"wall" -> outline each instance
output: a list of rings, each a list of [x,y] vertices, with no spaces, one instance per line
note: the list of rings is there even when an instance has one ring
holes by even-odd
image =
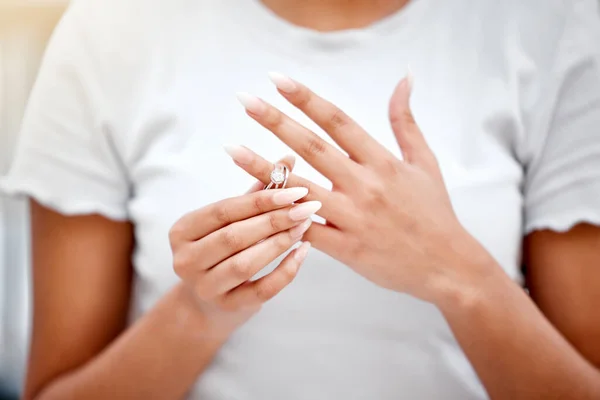
[[[67,1],[21,0],[0,0],[0,176],[5,173],[10,162],[26,100],[34,79],[47,41],[53,28],[64,9]],[[27,205],[22,201],[7,198],[0,195],[0,322],[0,386],[14,392],[20,387],[24,371],[30,318],[28,236]]]

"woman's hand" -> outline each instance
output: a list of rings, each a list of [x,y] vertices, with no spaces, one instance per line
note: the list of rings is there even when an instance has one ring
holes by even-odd
[[[399,160],[339,109],[297,82],[279,74],[273,74],[272,79],[283,96],[321,127],[348,155],[344,154],[315,134],[264,101],[244,93],[238,95],[250,116],[273,133],[333,183],[333,190],[329,191],[294,175],[290,176],[289,185],[310,187],[310,193],[306,200],[320,200],[324,206],[318,214],[327,220],[327,225],[313,224],[306,236],[314,246],[348,265],[373,282],[383,287],[410,294],[428,301],[435,301],[437,290],[451,284],[469,279],[469,265],[474,265],[475,260],[490,261],[490,256],[463,228],[454,213],[436,158],[426,142],[410,111],[409,100],[412,83],[410,78],[404,79],[396,89],[390,103],[390,117],[392,128],[403,153],[403,160]],[[263,182],[267,182],[272,165],[245,148],[239,147],[231,153],[236,163]]]
[[[310,218],[321,206],[317,200],[296,205],[292,204],[309,193],[305,188],[289,188],[284,190],[253,191],[242,196],[224,200],[187,214],[174,224],[170,232],[170,241],[173,253],[174,269],[192,291],[213,332],[231,332],[256,312],[262,304],[276,295],[293,280],[309,249],[310,243],[306,242],[285,257],[273,272],[255,281],[251,281],[252,277],[302,239],[311,222]]]

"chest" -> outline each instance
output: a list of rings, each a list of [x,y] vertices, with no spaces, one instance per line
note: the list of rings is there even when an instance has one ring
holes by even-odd
[[[226,59],[184,63],[177,76],[166,79],[153,87],[123,150],[133,189],[128,211],[136,227],[137,249],[136,269],[156,281],[172,282],[171,255],[166,236],[171,225],[184,214],[225,198],[242,194],[255,180],[233,164],[223,150],[223,144],[239,144],[247,146],[266,158],[274,161],[292,152],[273,135],[248,117],[236,100],[234,92],[245,91],[258,95],[325,138],[329,140],[313,123],[283,100],[268,81],[266,71],[273,68],[285,71],[346,111],[378,141],[400,157],[400,152],[388,120],[388,101],[395,86],[405,73],[405,68],[396,66],[381,68],[375,63],[351,70],[348,65],[331,63],[317,68],[303,66],[263,53],[256,61],[243,66]],[[521,236],[521,167],[514,157],[514,146],[518,145],[518,118],[511,110],[508,94],[502,86],[468,84],[470,76],[450,81],[423,60],[419,68],[412,103],[415,116],[439,161],[457,214],[468,230],[483,243],[510,273],[516,276]],[[295,172],[323,186],[329,187],[328,181],[302,160],[298,160]]]

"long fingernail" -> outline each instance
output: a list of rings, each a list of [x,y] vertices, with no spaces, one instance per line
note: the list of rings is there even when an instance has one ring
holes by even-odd
[[[292,188],[284,189],[280,191],[275,193],[272,198],[275,205],[285,205],[290,204],[304,197],[308,194],[308,189],[305,187],[296,187]]]
[[[321,202],[317,201],[310,201],[303,203],[296,206],[289,211],[289,216],[292,220],[299,221],[308,218],[317,212],[322,206]]]
[[[302,263],[306,258],[311,247],[311,243],[309,242],[305,242],[295,250],[294,255],[295,260],[299,263]]]
[[[414,85],[414,75],[410,66],[410,64],[407,68],[408,70],[406,78],[407,80],[408,89],[409,95],[413,93],[412,92]]]
[[[246,148],[242,146],[236,145],[224,145],[224,149],[229,156],[237,163],[243,165],[247,165],[251,163],[253,159],[253,155],[251,151]]]
[[[262,100],[255,96],[245,92],[238,92],[236,95],[239,101],[245,108],[249,112],[255,114],[259,114],[263,112],[266,108],[265,104]]]
[[[297,84],[289,77],[278,72],[269,72],[268,74],[270,79],[275,85],[279,90],[285,93],[292,93],[297,90]]]
[[[294,227],[289,230],[290,235],[293,239],[297,239],[299,240],[302,236],[309,228],[312,223],[312,219],[307,219],[299,225],[298,225]]]

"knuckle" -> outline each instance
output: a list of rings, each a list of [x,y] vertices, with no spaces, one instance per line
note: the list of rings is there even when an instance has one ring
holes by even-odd
[[[298,187],[303,187],[307,189],[308,190],[308,194],[301,200],[303,201],[307,201],[311,199],[317,189],[317,185],[310,181],[302,179],[299,183]]]
[[[232,228],[223,229],[221,236],[222,243],[228,248],[232,250],[237,250],[241,248],[242,244],[241,238],[239,236]]]
[[[284,121],[283,115],[280,111],[270,107],[266,117],[266,125],[270,127],[271,128],[277,127],[282,125]]]
[[[310,92],[308,90],[304,89],[305,90],[300,90],[296,96],[295,95],[294,102],[295,106],[299,108],[300,109],[305,109],[309,106],[312,97]]]
[[[345,112],[340,109],[335,109],[329,120],[330,127],[335,130],[338,130],[343,128],[348,125],[349,119],[349,118]]]
[[[253,202],[253,206],[257,213],[263,213],[267,210],[267,206],[266,201],[263,195],[264,191],[261,191],[254,197]]]
[[[363,255],[365,252],[365,246],[363,242],[358,240],[353,240],[350,246],[349,247],[349,251],[351,259],[356,260],[361,260]]]
[[[402,116],[396,113],[391,113],[390,118],[390,122],[393,127],[401,127],[403,123]]]
[[[283,233],[277,235],[272,238],[274,247],[278,250],[280,251],[284,251],[288,249],[292,244],[292,239],[291,235],[290,236],[289,232],[282,232]]]
[[[292,282],[295,278],[297,274],[297,268],[290,268],[290,266],[289,266],[283,270],[282,273],[284,279],[285,285],[286,285]]]
[[[245,280],[251,278],[252,271],[252,266],[248,259],[243,257],[238,256],[231,259],[231,270],[235,277],[241,279]]]
[[[267,220],[272,232],[279,232],[281,229],[281,223],[277,217],[278,216],[274,213],[268,213],[270,214],[266,214],[266,216]]]
[[[170,242],[172,248],[177,244],[183,240],[185,230],[181,221],[177,221],[176,223],[172,225],[168,233],[169,242]]]
[[[383,183],[375,176],[370,176],[368,180],[367,178],[363,183],[364,190],[367,194],[371,195],[372,194],[379,194],[383,192],[385,188]]]
[[[374,191],[370,193],[369,198],[369,204],[370,204],[374,207],[379,207],[386,203],[385,195],[382,192],[378,191]]]
[[[383,183],[377,182],[371,182],[366,186],[367,201],[368,205],[376,207],[386,203],[386,196],[385,187]]]
[[[326,151],[327,146],[323,139],[315,136],[309,139],[305,147],[304,152],[306,156],[312,157],[319,156],[323,155]]]
[[[399,161],[393,157],[385,157],[383,161],[383,167],[386,173],[386,174],[390,174],[393,176],[397,175],[400,172],[402,164]]]
[[[408,126],[416,126],[416,122],[413,114],[410,109],[406,109],[402,111],[402,116],[404,123]]]
[[[256,296],[261,302],[265,302],[273,298],[280,290],[272,283],[268,281],[264,281],[257,285],[255,290]]]
[[[221,202],[215,205],[213,212],[213,214],[216,220],[222,225],[227,225],[231,223],[231,219],[229,210],[227,206],[223,203]]]
[[[178,251],[173,254],[173,270],[178,276],[182,278],[188,275],[191,267],[191,258],[188,251]]]

